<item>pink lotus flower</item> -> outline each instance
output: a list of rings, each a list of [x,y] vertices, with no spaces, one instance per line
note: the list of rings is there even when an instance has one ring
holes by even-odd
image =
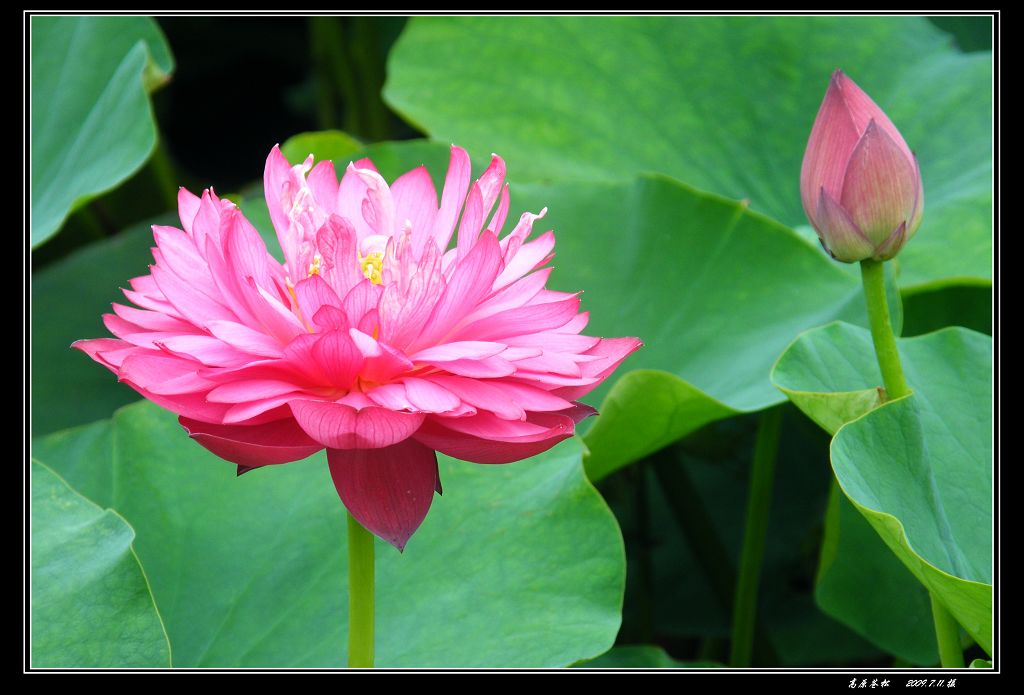
[[[870,258],[881,261],[894,257],[915,233],[922,218],[924,198],[918,162],[899,132],[882,110],[846,75],[836,69],[815,120],[804,156],[801,175],[801,193],[804,210],[825,249],[838,261],[855,262]]]
[[[251,468],[303,459],[326,447],[331,476],[344,505],[361,524],[401,550],[422,521],[440,484],[435,451],[478,463],[506,463],[538,454],[572,435],[577,422],[595,411],[574,401],[596,387],[641,343],[635,338],[600,339],[581,335],[589,316],[579,312],[579,296],[545,289],[555,238],[550,231],[528,242],[537,215],[524,213],[511,231],[499,240],[510,205],[504,162],[498,156],[472,186],[467,152],[454,146],[439,207],[433,181],[423,166],[404,174],[389,187],[368,159],[350,165],[339,184],[331,161],[290,166],[276,146],[268,156],[264,179],[267,203],[286,261],[279,264],[235,205],[206,190],[200,199],[182,188],[178,197],[182,229],[154,225],[154,265],[123,293],[137,308],[115,304],[103,320],[116,339],[83,340],[74,344],[145,397],[176,413],[192,438],[217,455],[239,465],[239,475]],[[458,223],[455,248],[446,250]]]

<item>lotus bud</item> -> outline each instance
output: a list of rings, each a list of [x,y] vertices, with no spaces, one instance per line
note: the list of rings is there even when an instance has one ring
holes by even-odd
[[[835,70],[813,126],[804,156],[801,174],[801,192],[803,207],[823,246],[834,259],[849,263],[870,259],[881,261],[893,258],[917,230],[923,214],[923,189],[917,160],[894,125],[874,101],[840,70]]]

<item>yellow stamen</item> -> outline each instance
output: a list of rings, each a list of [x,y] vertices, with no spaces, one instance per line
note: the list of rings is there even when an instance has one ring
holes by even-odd
[[[364,257],[360,253],[358,259],[365,277],[370,280],[373,284],[380,285],[383,281],[382,275],[383,263],[383,253],[379,252],[373,252]]]
[[[314,275],[319,275],[321,271],[321,267],[322,259],[319,254],[315,254],[312,261],[309,266],[308,275],[310,277]]]

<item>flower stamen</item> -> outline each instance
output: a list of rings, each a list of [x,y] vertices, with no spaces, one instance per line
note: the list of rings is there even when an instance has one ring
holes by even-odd
[[[372,252],[365,256],[359,255],[358,259],[364,276],[376,285],[382,284],[383,280],[382,274],[383,266],[383,258],[384,254],[381,252]]]

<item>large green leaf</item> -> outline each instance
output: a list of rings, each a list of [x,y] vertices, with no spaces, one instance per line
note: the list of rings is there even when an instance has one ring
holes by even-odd
[[[170,665],[170,646],[144,573],[131,545],[135,533],[122,517],[110,510],[104,511],[75,491],[48,467],[34,460],[31,465],[32,506],[31,511],[31,666],[38,668],[128,667],[165,667]]]
[[[912,663],[933,664],[938,658],[927,591],[889,549],[867,521],[846,497],[834,489],[829,501],[814,599],[822,609],[888,651]],[[877,388],[861,388],[881,381],[872,347],[862,354],[853,354],[844,343],[844,329],[838,325],[813,331],[797,340],[782,356],[773,371],[772,377],[777,386],[812,419],[832,435],[844,424],[861,416],[881,404]],[[903,351],[915,362],[928,359],[928,343],[903,340]],[[877,589],[865,595],[862,589],[868,582]]]
[[[315,153],[317,160],[323,159],[342,160],[349,157],[362,149],[362,145],[356,140],[342,131],[332,130],[301,133],[290,137],[281,147],[282,154],[294,165],[303,162],[310,153]]]
[[[825,520],[825,529],[815,587],[815,601],[821,609],[893,655],[915,664],[933,665],[939,662],[929,597],[926,590],[888,548],[867,521],[834,485]],[[864,592],[864,586],[872,586],[871,592]]]
[[[147,93],[167,79],[174,66],[170,50],[154,20],[144,17],[96,17],[36,16],[31,18],[32,72],[32,219],[31,240],[34,247],[56,233],[69,212],[86,200],[119,184],[144,163],[156,144],[156,129]]]
[[[505,156],[517,180],[584,179],[600,181],[624,180],[645,169],[663,172],[707,190],[744,200],[787,225],[805,224],[798,188],[801,157],[831,71],[840,65],[888,112],[918,155],[927,196],[924,224],[901,255],[903,287],[919,288],[953,282],[990,282],[991,274],[991,54],[964,55],[952,47],[950,38],[922,18],[898,17],[543,17],[433,17],[413,19],[391,53],[385,96],[395,108],[437,140],[462,144],[479,156],[495,150]]]
[[[169,414],[146,402],[118,410],[113,420],[50,436],[37,444],[36,455],[53,462],[85,493],[123,513],[138,531],[137,550],[147,569],[180,666],[339,666],[345,664],[346,620],[345,520],[322,454],[307,461],[258,470],[236,479],[234,468],[192,443]],[[377,663],[382,666],[562,666],[603,653],[611,646],[619,626],[625,567],[622,540],[613,516],[582,473],[580,443],[575,439],[531,460],[502,466],[481,466],[440,458],[444,495],[436,499],[428,517],[402,555],[380,541],[377,545]]]
[[[851,421],[838,430],[832,444],[832,465],[842,490],[914,576],[943,602],[972,637],[990,654],[992,641],[991,564],[992,485],[991,392],[991,338],[956,327],[898,342],[912,396],[873,409]],[[818,422],[831,422],[856,416],[854,405],[868,388],[881,382],[868,331],[853,326],[834,324],[804,334],[780,359],[773,378],[797,405]],[[832,604],[853,624],[869,619],[871,613],[904,612],[906,590],[891,592],[877,591],[866,597],[860,592]],[[850,582],[840,571],[833,581]],[[886,633],[885,627],[875,624],[872,632]],[[849,547],[845,555],[855,555],[858,548]],[[874,555],[878,548],[863,547]]]

